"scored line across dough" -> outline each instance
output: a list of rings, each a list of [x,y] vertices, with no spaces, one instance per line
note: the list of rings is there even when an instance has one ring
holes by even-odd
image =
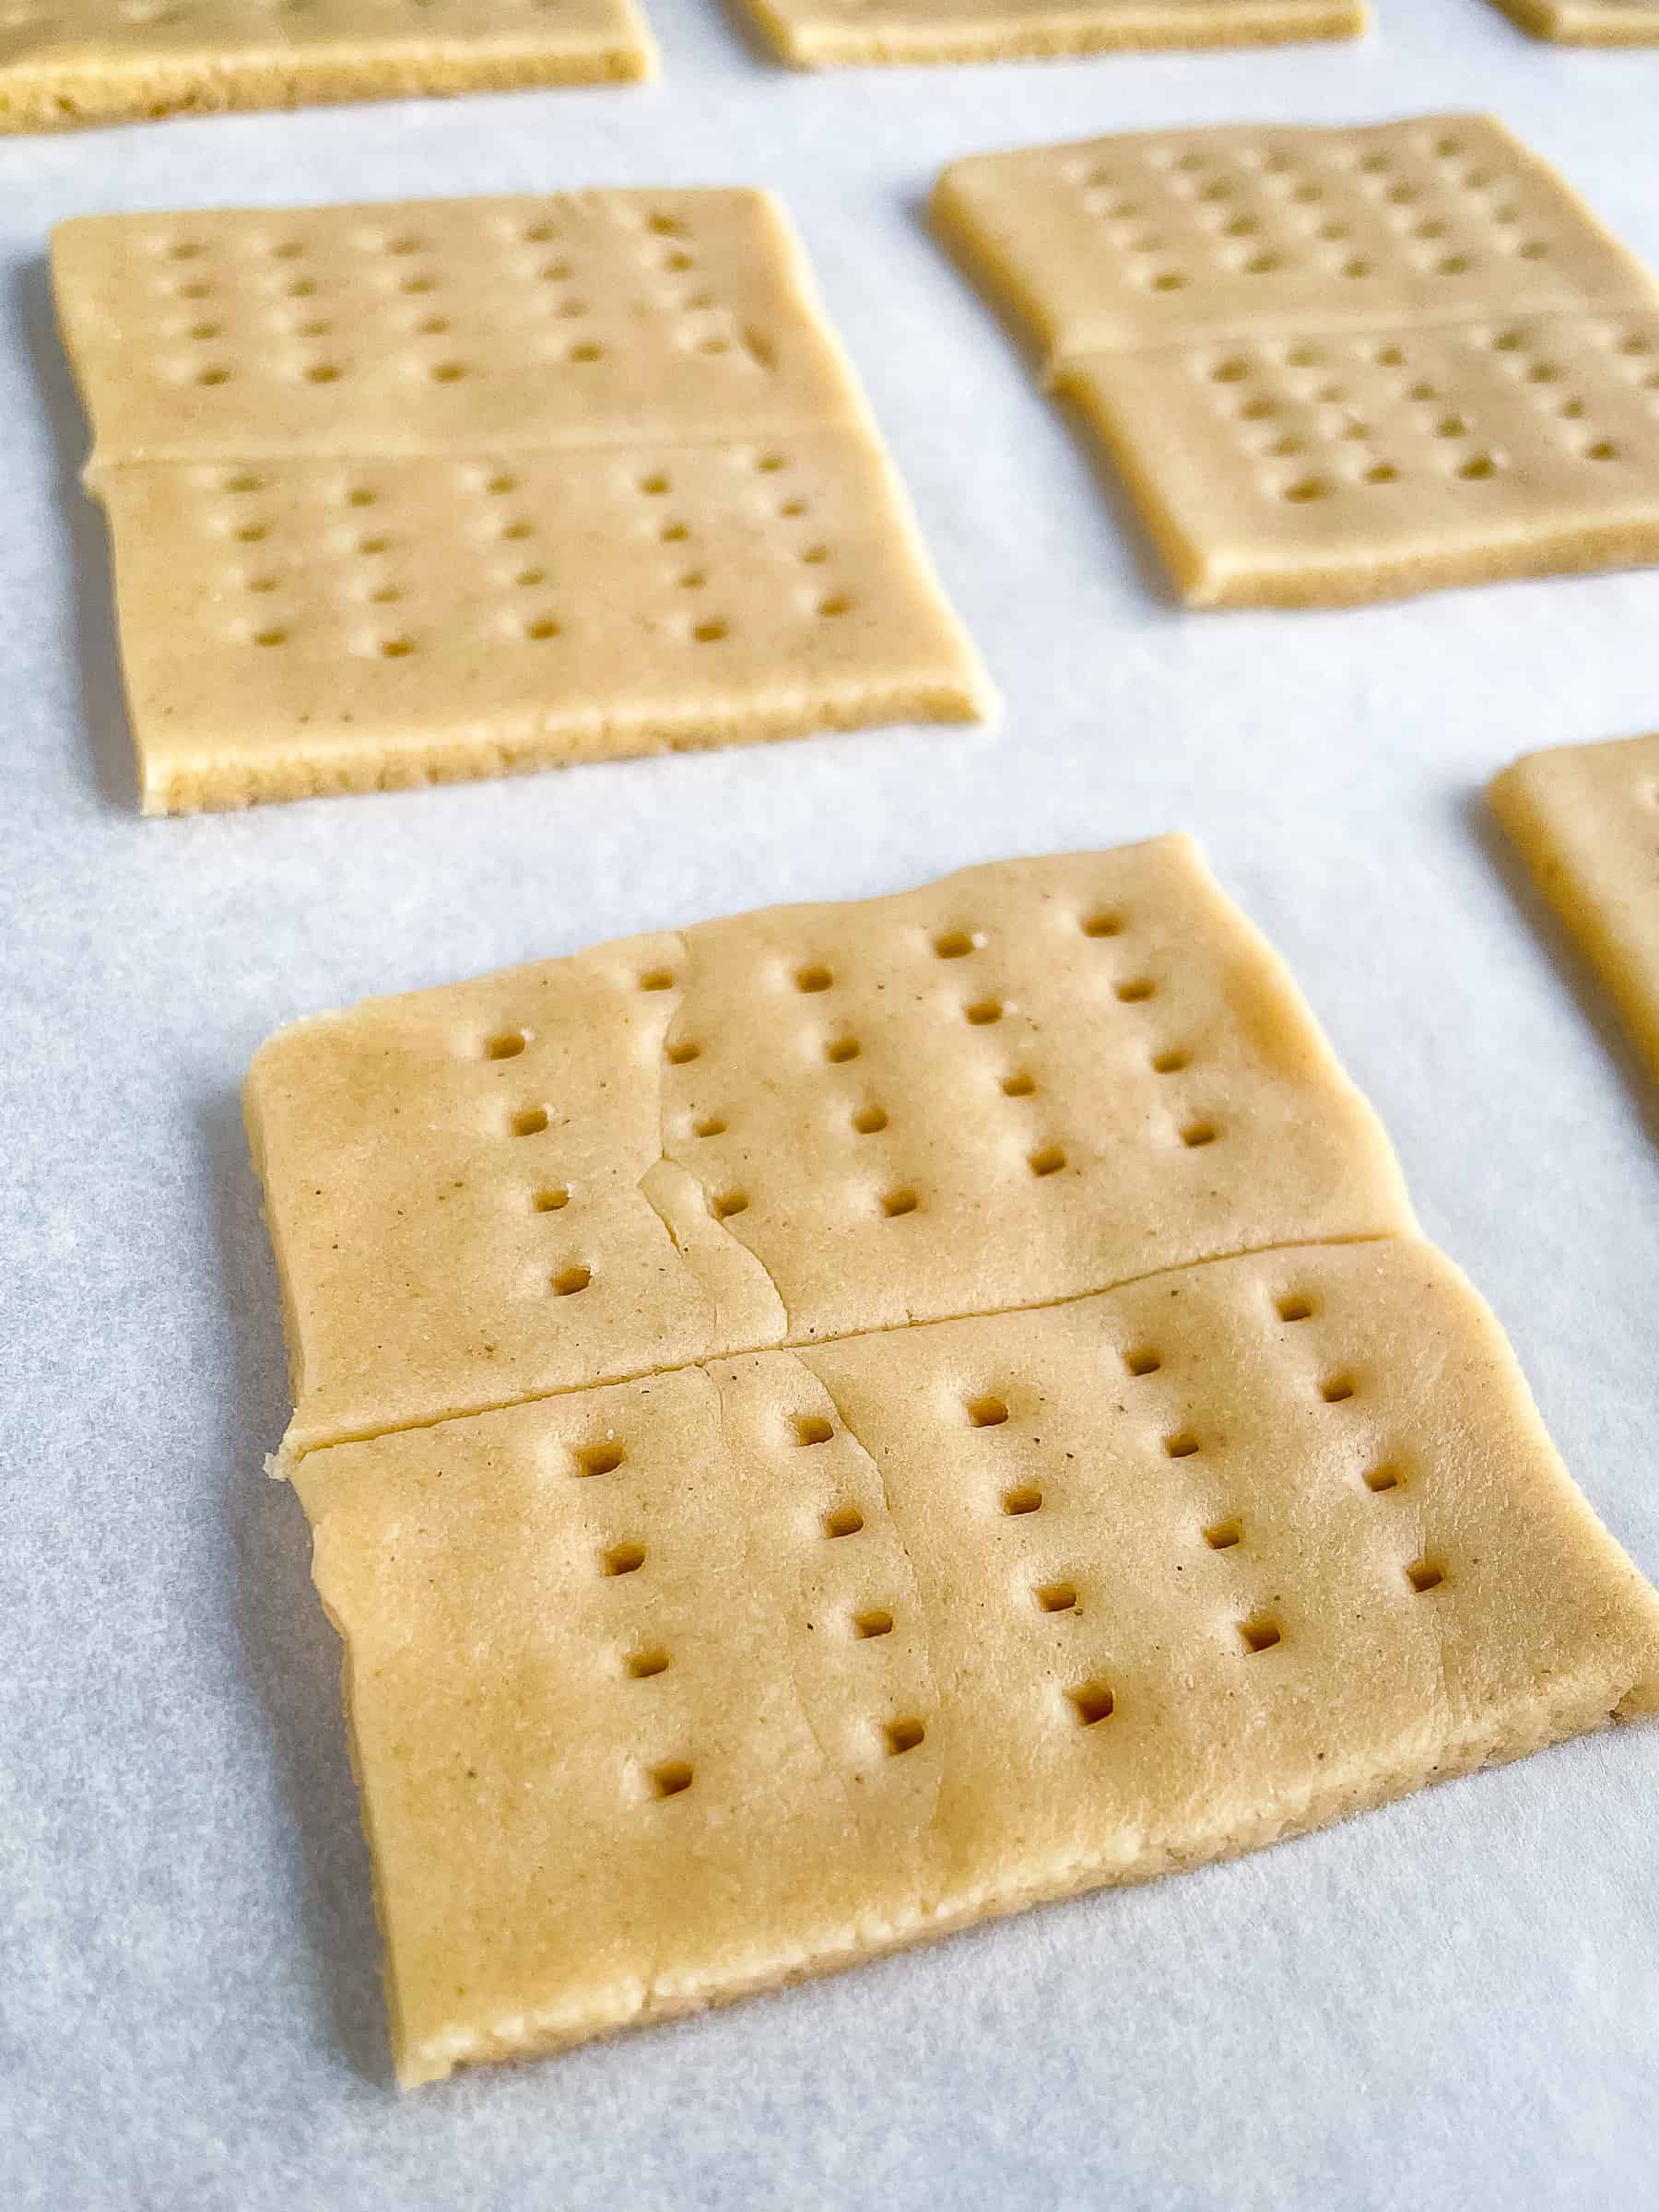
[[[375,1866],[398,2078],[408,2085],[774,1985],[1028,1903],[1238,1852],[1659,1702],[1659,1606],[1556,1461],[1497,1323],[1416,1229],[1388,1147],[1279,966],[1178,837],[1113,853],[1004,864],[863,905],[776,909],[323,1018],[277,1035],[251,1071],[248,1115],[279,1257],[299,1407],[285,1459],[313,1526],[318,1588],[346,1642],[350,1727]]]
[[[1659,295],[1650,276],[1545,164],[1488,117],[1449,115],[1355,130],[1240,126],[1115,138],[965,159],[943,173],[932,202],[936,227],[1036,342],[1046,380],[1074,401],[1121,471],[1185,603],[1194,606],[1348,604],[1449,584],[1659,560]]]

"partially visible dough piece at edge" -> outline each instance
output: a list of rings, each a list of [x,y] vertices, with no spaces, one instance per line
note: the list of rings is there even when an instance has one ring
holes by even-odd
[[[1614,997],[1638,1048],[1659,1076],[1659,734],[1595,745],[1560,747],[1524,756],[1492,781],[1488,798],[1497,819],[1523,854],[1534,877]]]
[[[1560,44],[1593,46],[1640,46],[1659,43],[1659,6],[1653,0],[1491,0],[1512,19],[1535,38]]]

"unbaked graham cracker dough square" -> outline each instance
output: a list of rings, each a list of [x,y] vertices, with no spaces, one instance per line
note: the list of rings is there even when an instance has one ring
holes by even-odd
[[[1659,735],[1556,748],[1523,757],[1494,779],[1488,794],[1494,814],[1523,855],[1541,890],[1579,944],[1619,1007],[1638,1048],[1659,1076]]]
[[[1410,1230],[1413,1218],[1382,1130],[1337,1065],[1284,967],[1225,898],[1189,839],[1171,837],[1111,853],[990,865],[887,900],[744,915],[300,1022],[265,1044],[250,1073],[248,1112],[286,1290],[298,1406],[287,1452],[730,1353],[1069,1297],[1226,1251]]]
[[[804,68],[867,64],[928,64],[1046,57],[1109,51],[1243,46],[1359,36],[1367,23],[1363,0],[746,0],[760,29],[784,62]]]
[[[1659,558],[1659,288],[1551,171],[1489,118],[1449,115],[1353,130],[1240,127],[1147,135],[966,159],[943,173],[933,198],[935,225],[1037,345],[1045,381],[1073,399],[1121,471],[1183,599],[1192,606],[1350,603],[1487,578],[1644,563]]]
[[[0,133],[43,131],[159,116],[642,78],[655,75],[656,50],[634,0],[392,0],[388,7],[359,0],[10,0],[0,11]]]
[[[747,914],[300,1023],[266,1044],[249,1077],[248,1116],[280,1265],[299,1409],[282,1454],[313,1526],[318,1588],[346,1642],[346,1693],[383,1932],[393,2042],[406,2085],[778,1984],[1032,1901],[1220,1857],[1659,1702],[1659,1604],[1565,1477],[1493,1318],[1418,1231],[1387,1143],[1280,966],[1180,837],[1114,853],[1000,864],[888,900]]]
[[[94,429],[87,482],[110,515],[124,669],[146,811],[169,812],[416,782],[676,747],[743,741],[896,719],[968,719],[987,711],[989,687],[933,575],[908,506],[781,208],[760,192],[705,190],[88,218],[59,227],[53,253],[60,316]]]

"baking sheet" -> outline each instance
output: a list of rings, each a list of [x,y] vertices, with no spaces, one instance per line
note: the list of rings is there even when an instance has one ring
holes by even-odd
[[[1169,605],[1123,509],[917,217],[935,169],[959,152],[1108,129],[1241,118],[1333,121],[1488,105],[1560,165],[1624,238],[1659,263],[1659,53],[1573,54],[1528,41],[1480,0],[1394,0],[1363,45],[801,78],[771,66],[713,0],[652,0],[666,68],[660,87],[406,104],[0,142],[0,2205],[216,2212],[899,2206],[1151,2207],[1638,2206],[1659,2202],[1659,1727],[1582,1743],[1225,1868],[1054,1909],[722,2015],[399,2100],[389,2085],[369,1881],[338,1713],[336,1646],[312,1597],[298,1503],[260,1472],[288,1410],[276,1286],[239,1124],[238,1081],[260,1038],[293,1015],[761,901],[883,892],[975,860],[1190,829],[1288,959],[1398,1144],[1428,1230],[1472,1273],[1506,1321],[1569,1464],[1638,1562],[1659,1575],[1659,1115],[1628,1053],[1483,825],[1477,788],[1519,749],[1659,725],[1659,574],[1505,586],[1352,613],[1183,615]],[[955,597],[1007,697],[994,732],[900,731],[172,823],[139,819],[112,659],[102,526],[73,487],[84,433],[51,328],[41,252],[51,222],[91,210],[623,183],[757,181],[786,193]]]

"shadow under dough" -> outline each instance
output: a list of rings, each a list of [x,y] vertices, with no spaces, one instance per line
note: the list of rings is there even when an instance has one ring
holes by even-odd
[[[1180,596],[1135,500],[1085,410],[1070,393],[1045,386],[1036,349],[1019,321],[963,260],[932,218],[930,193],[912,195],[907,206],[912,219],[934,252],[943,256],[993,322],[1003,343],[1011,350],[1019,374],[1032,389],[1039,403],[1050,407],[1060,420],[1105,510],[1105,523],[1126,550],[1130,571],[1153,606],[1169,612],[1182,612]]]
[[[15,277],[19,311],[36,382],[53,429],[58,463],[58,499],[71,544],[75,575],[75,629],[81,717],[88,735],[94,787],[103,803],[130,814],[136,806],[136,782],[118,647],[112,577],[107,534],[100,511],[81,486],[80,474],[88,445],[88,425],[56,326],[47,261],[40,258],[23,264]]]
[[[1651,1070],[1630,1040],[1606,988],[1537,886],[1528,867],[1492,814],[1484,787],[1467,793],[1464,804],[1465,824],[1515,904],[1571,987],[1578,1004],[1617,1068],[1650,1138],[1659,1146],[1659,1101]]]
[[[278,1438],[288,1414],[288,1388],[277,1282],[237,1098],[209,1098],[199,1112],[202,1149],[211,1182],[224,1300],[232,1323],[234,1382],[226,1421],[230,1441],[223,1507],[236,1581],[236,1615],[246,1677],[266,1721],[301,1854],[302,1936],[311,1955],[317,2018],[359,2075],[378,2086],[391,2086],[391,2073],[370,1866],[349,1760],[340,1695],[340,1647],[312,1587],[305,1517],[288,1485],[266,1478],[260,1456]]]

